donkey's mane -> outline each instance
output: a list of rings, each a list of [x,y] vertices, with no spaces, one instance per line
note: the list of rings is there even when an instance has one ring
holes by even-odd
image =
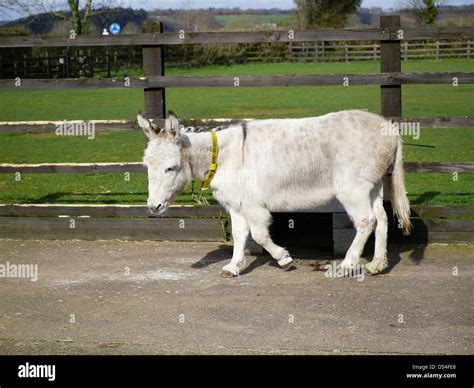
[[[233,121],[220,125],[192,125],[188,126],[183,124],[180,125],[180,132],[184,134],[189,133],[195,133],[210,132],[211,130],[220,131],[228,129],[235,126],[243,123],[245,121]]]

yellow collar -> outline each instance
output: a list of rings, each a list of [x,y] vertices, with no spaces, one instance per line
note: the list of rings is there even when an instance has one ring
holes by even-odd
[[[212,159],[208,173],[206,177],[201,186],[201,190],[207,190],[215,174],[217,169],[218,149],[218,141],[217,136],[215,130],[211,130],[210,132],[212,137]]]

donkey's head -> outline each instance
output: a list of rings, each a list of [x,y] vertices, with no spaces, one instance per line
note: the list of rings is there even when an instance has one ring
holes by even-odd
[[[183,156],[182,143],[180,136],[179,123],[175,115],[171,112],[168,113],[168,117],[165,122],[165,128],[161,129],[153,122],[147,119],[143,113],[139,112],[137,116],[138,124],[143,130],[148,140],[148,144],[145,152],[144,163],[148,171],[148,198],[147,205],[151,212],[160,215],[164,213],[173,200],[185,187],[191,178],[191,169],[189,164]]]

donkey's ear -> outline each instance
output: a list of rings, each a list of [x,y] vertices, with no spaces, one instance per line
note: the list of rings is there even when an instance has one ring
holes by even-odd
[[[165,130],[169,136],[173,138],[177,141],[179,140],[180,134],[179,122],[178,121],[175,114],[171,111],[168,111],[168,118],[166,119],[165,126]]]
[[[157,125],[148,119],[143,112],[139,111],[137,115],[137,121],[139,126],[141,127],[145,134],[148,140],[152,140],[153,138],[157,137],[160,130]]]

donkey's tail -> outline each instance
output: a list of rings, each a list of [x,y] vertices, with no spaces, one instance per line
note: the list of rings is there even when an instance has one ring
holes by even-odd
[[[404,235],[409,235],[412,228],[412,225],[410,221],[410,205],[406,193],[404,177],[403,157],[402,156],[403,143],[401,137],[398,142],[391,180],[391,194],[392,198],[391,200],[394,213],[398,219]]]

